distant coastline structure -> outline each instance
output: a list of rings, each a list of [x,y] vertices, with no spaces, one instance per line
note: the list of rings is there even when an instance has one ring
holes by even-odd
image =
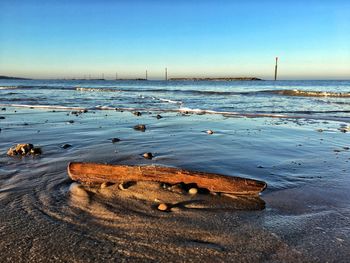
[[[145,79],[148,80],[148,70],[146,70],[145,75]]]
[[[278,57],[276,57],[275,70],[274,80],[276,81],[277,80],[278,66]]]
[[[167,82],[168,78],[168,71],[166,66],[165,71],[165,79]]]

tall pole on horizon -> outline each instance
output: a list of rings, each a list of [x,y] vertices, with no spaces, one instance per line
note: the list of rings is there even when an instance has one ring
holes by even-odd
[[[276,82],[277,78],[278,64],[278,57],[276,57],[275,71],[274,81],[275,80]]]
[[[116,80],[118,80],[118,73],[116,71]]]
[[[104,73],[102,73],[102,78],[104,81]]]
[[[168,79],[168,75],[167,68],[165,68],[165,78],[166,82]]]
[[[146,79],[147,81],[148,79],[148,71],[146,69],[146,75],[145,73]]]

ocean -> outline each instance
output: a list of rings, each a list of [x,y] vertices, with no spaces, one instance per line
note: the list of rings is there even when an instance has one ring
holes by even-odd
[[[349,201],[350,171],[350,81],[186,81],[41,80],[0,80],[0,89],[0,246],[4,252],[0,256],[0,262],[20,260],[27,257],[31,261],[92,261],[121,259],[159,261],[176,259],[218,260],[242,260],[242,250],[249,262],[303,260],[307,262],[346,261],[350,255],[350,206]],[[68,163],[74,161],[137,165],[161,165],[250,178],[265,181],[269,187],[259,197],[264,204],[260,209],[231,205],[220,209],[220,200],[216,205],[184,207],[175,212],[163,213],[154,209],[155,199],[148,199],[141,193],[136,191],[122,198],[111,190],[87,186],[78,191],[66,172]],[[31,143],[43,150],[39,156],[13,157],[7,156],[7,150],[18,143]],[[137,124],[147,125],[144,132],[132,129]],[[155,157],[149,160],[142,157],[144,152],[151,152]],[[116,143],[111,142],[113,138],[121,139]]]

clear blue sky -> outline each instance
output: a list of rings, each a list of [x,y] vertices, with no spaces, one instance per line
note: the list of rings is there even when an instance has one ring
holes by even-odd
[[[124,0],[95,0],[0,0],[0,75],[11,75],[43,78],[66,77],[100,76],[103,72],[107,78],[113,78],[116,71],[120,77],[143,77],[146,67],[151,78],[162,78],[164,67],[168,67],[170,77],[191,76],[253,76],[272,79],[275,55],[280,57],[280,77],[286,79],[350,79],[350,0],[317,1],[247,0],[243,1],[205,0],[146,0],[142,1]]]

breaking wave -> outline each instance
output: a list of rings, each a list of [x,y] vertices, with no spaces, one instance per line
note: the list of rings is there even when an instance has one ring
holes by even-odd
[[[348,122],[350,119],[350,117],[345,116],[319,115],[320,114],[349,113],[350,110],[328,111],[297,111],[261,112],[246,112],[224,111],[219,111],[207,109],[194,108],[182,107],[175,109],[148,108],[138,107],[118,107],[98,105],[93,107],[72,107],[57,105],[37,105],[15,104],[0,104],[1,107],[10,107],[25,108],[51,110],[74,111],[98,110],[117,111],[139,111],[171,113],[172,112],[184,114],[195,114],[202,115],[206,114],[221,115],[225,117],[236,117],[259,118],[274,118],[297,119],[314,119],[321,120],[344,121]]]

